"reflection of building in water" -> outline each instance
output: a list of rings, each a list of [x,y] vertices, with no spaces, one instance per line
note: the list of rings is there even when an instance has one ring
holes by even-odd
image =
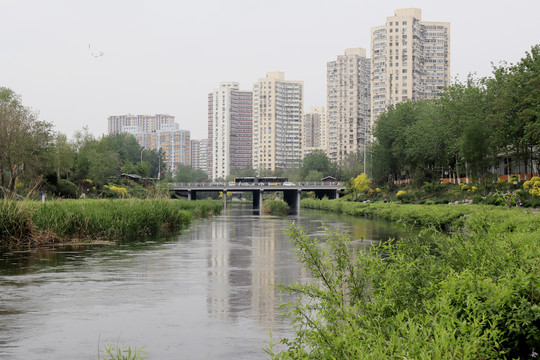
[[[230,313],[229,294],[230,290],[229,281],[229,237],[227,233],[227,222],[214,221],[210,223],[209,236],[212,241],[208,260],[209,290],[208,302],[209,308],[209,313],[221,319],[227,319]]]
[[[275,298],[273,285],[276,285],[276,237],[281,238],[281,230],[276,229],[274,222],[261,220],[259,225],[263,227],[261,233],[265,237],[257,237],[253,239],[254,254],[253,255],[253,263],[254,271],[252,275],[253,291],[251,301],[251,305],[258,324],[265,325],[271,324],[275,319]],[[278,230],[280,234],[275,234]]]
[[[270,218],[236,217],[231,216],[209,223],[207,238],[212,240],[208,256],[209,276],[208,314],[222,320],[236,319],[242,314],[248,314],[259,324],[271,328],[280,316],[276,311],[279,305],[274,285],[282,283],[287,284],[298,280],[301,267],[296,261],[289,239],[285,238],[282,231],[285,223]]]
[[[208,303],[210,313],[221,319],[235,318],[238,313],[249,308],[250,302],[250,294],[252,290],[252,278],[251,274],[252,266],[251,260],[252,254],[250,240],[253,234],[252,225],[245,222],[241,219],[230,219],[223,221],[215,221],[211,223],[212,229],[209,235],[212,240],[212,244],[209,256],[209,273],[210,287]],[[253,218],[247,218],[248,223],[254,223]]]

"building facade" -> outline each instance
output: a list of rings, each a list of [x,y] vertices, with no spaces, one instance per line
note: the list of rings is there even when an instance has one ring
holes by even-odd
[[[139,144],[146,149],[151,150],[163,150],[163,158],[168,171],[175,175],[179,164],[191,166],[191,150],[190,131],[180,129],[178,124],[174,123],[172,124],[161,124],[159,129],[152,131],[145,131],[139,126],[123,126],[123,132],[132,134],[137,140]]]
[[[208,174],[208,139],[203,139],[199,140],[191,140],[191,165],[193,169],[198,169],[203,171]]]
[[[348,154],[364,150],[366,145],[370,140],[371,127],[370,80],[370,60],[366,56],[366,49],[362,48],[345,49],[345,54],[338,56],[337,60],[327,63],[327,97],[328,119],[328,145],[327,154],[332,161],[341,162],[346,158]]]
[[[303,115],[303,81],[286,81],[283,72],[268,72],[266,77],[258,80],[253,86],[253,167],[256,171],[295,168],[300,165],[301,157],[301,131]]]
[[[175,117],[167,114],[145,115],[134,115],[128,114],[126,115],[108,116],[108,134],[121,133],[124,127],[136,127],[142,131],[154,131],[160,129],[162,124],[175,124]]]
[[[302,126],[302,158],[308,154],[315,150],[321,150],[326,152],[327,148],[327,132],[328,128],[327,123],[327,118],[325,108],[320,106],[311,106],[309,112],[304,114]]]
[[[248,91],[240,91],[238,82],[224,82],[208,96],[208,157],[209,175],[211,179],[226,178],[234,169],[242,169],[252,164],[252,93]]]
[[[371,28],[372,65],[371,70],[371,109],[372,123],[388,107],[404,101],[431,98],[443,91],[450,81],[450,22],[429,22],[421,21],[421,10],[413,8],[395,10],[394,16],[387,17],[386,24]]]

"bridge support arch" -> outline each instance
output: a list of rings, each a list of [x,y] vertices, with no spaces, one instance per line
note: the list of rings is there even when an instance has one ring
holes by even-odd
[[[292,189],[294,190],[284,190],[283,192],[283,196],[284,200],[289,206],[289,214],[293,215],[297,215],[300,214],[300,206],[301,194],[301,190],[297,189]]]
[[[263,197],[264,190],[260,189],[262,190],[255,190],[252,192],[253,196],[253,208],[254,214],[261,215],[262,215],[262,211]]]

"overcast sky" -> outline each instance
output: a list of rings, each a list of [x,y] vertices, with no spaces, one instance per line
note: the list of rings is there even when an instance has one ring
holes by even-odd
[[[21,95],[25,105],[39,111],[40,119],[53,123],[56,130],[71,136],[86,125],[96,137],[107,133],[107,117],[111,115],[164,113],[174,115],[181,128],[191,130],[193,139],[205,138],[207,134],[207,93],[224,81],[239,81],[241,89],[250,90],[254,81],[272,71],[284,71],[286,80],[304,80],[305,110],[312,106],[326,106],[326,63],[333,60],[347,48],[363,47],[370,50],[370,27],[384,24],[397,8],[415,7],[422,9],[422,20],[451,22],[451,77],[464,78],[468,73],[475,72],[480,76],[490,76],[493,63],[517,63],[533,45],[540,43],[540,0],[491,1],[457,0],[438,1],[356,0],[169,0],[95,0],[89,1],[67,0],[0,0],[0,86],[10,88]]]

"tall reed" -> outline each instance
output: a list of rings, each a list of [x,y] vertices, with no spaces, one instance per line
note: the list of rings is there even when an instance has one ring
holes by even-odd
[[[161,231],[175,231],[188,225],[193,217],[207,216],[221,211],[222,205],[220,201],[202,201],[190,202],[181,200],[161,199],[129,199],[123,200],[117,199],[97,200],[87,199],[85,200],[71,200],[51,201],[44,203],[30,201],[20,202],[3,201],[2,206],[2,211],[0,215],[0,244],[10,244],[22,242],[34,243],[39,242],[62,241],[72,239],[114,239],[152,234]]]

